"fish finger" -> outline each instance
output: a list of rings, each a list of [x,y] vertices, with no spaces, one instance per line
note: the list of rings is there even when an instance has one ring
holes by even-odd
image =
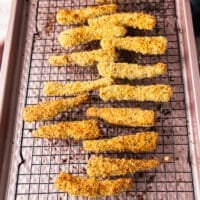
[[[57,82],[46,82],[44,85],[44,86],[43,90],[46,95],[51,96],[68,95],[79,94],[92,91],[98,89],[102,87],[105,87],[113,84],[113,79],[109,78],[103,78],[92,81],[85,81],[79,82],[81,81],[72,82],[65,84]]]
[[[84,26],[76,28],[69,29],[60,33],[58,37],[58,40],[62,47],[69,47],[77,45],[86,43],[92,41],[96,40],[100,40],[105,37],[116,37],[125,36],[125,35],[127,31],[125,27],[121,26],[110,26],[106,25],[108,26],[99,27],[99,28],[87,26]]]
[[[90,197],[106,196],[117,195],[132,188],[133,183],[131,178],[120,178],[113,180],[100,180],[92,178],[88,178],[76,176],[74,176],[70,174],[65,172],[61,172],[56,179],[55,183],[54,184],[58,191],[65,192],[71,195],[81,196]]]
[[[59,56],[51,56],[49,57],[49,61],[50,65],[59,66],[69,66],[73,64],[76,64],[80,66],[92,66],[100,62],[114,62],[117,58],[118,57],[114,49],[111,48],[106,50],[101,49],[89,51],[78,52],[70,53]]]
[[[114,176],[118,176],[125,175],[141,171],[148,170],[155,168],[160,166],[160,163],[158,159],[143,160],[131,159],[123,159],[107,158],[100,156],[94,156],[90,158],[87,165],[87,173],[89,177],[104,178]]]
[[[30,105],[24,108],[23,111],[22,115],[24,120],[28,122],[41,120],[43,121],[52,119],[54,117],[59,114],[68,110],[74,107],[78,106],[82,103],[86,102],[88,100],[89,96],[85,94],[83,94],[76,97],[75,97],[64,99],[53,100],[37,104],[38,105]]]
[[[158,141],[158,133],[156,132],[142,132],[134,135],[117,136],[110,139],[88,140],[83,141],[83,149],[87,151],[96,153],[105,152],[130,152],[137,153],[146,152],[150,152],[156,149]]]
[[[157,76],[165,74],[167,70],[166,64],[162,63],[158,63],[154,65],[145,65],[147,66],[142,65],[125,63],[118,63],[106,62],[102,62],[104,63],[99,63],[97,66],[98,72],[101,76],[106,77],[112,78],[127,79],[131,80],[140,79],[157,77]]]
[[[139,29],[142,30],[151,30],[155,27],[156,23],[156,18],[152,15],[147,14],[140,12],[135,12],[133,13],[114,13],[116,14],[102,16],[97,18],[89,19],[88,22],[89,25],[95,27],[99,27],[104,26],[109,24],[110,25],[126,26]]]
[[[173,91],[171,87],[171,86],[163,84],[156,84],[154,85],[139,85],[135,86],[127,85],[113,85],[102,88],[100,88],[99,96],[103,101],[116,100],[134,100],[144,102],[144,101],[163,102],[168,102],[170,99],[172,95]]]
[[[134,37],[126,36],[128,37],[120,38],[114,38],[116,37],[108,38],[103,38],[101,41],[101,47],[104,49],[115,48],[123,50],[133,51],[137,53],[153,55],[160,55],[165,53],[167,49],[167,41],[166,37],[161,36],[157,36],[149,37],[151,36],[139,37]]]
[[[34,137],[45,138],[51,139],[53,138],[60,139],[64,139],[73,138],[74,140],[93,139],[99,138],[102,135],[99,127],[96,120],[81,120],[83,121],[61,122],[56,124],[46,125],[34,131],[33,134]]]
[[[111,124],[124,126],[139,127],[149,127],[154,125],[154,111],[150,110],[143,110],[140,108],[101,108],[91,107],[87,109],[86,114],[87,116],[92,117],[97,117],[102,119],[107,122]]]
[[[77,24],[85,23],[89,18],[94,18],[102,15],[116,13],[117,9],[117,5],[113,4],[108,4],[110,5],[103,5],[92,7],[88,7],[74,10],[70,10],[64,9],[58,10],[56,17],[57,22],[62,25],[66,25]]]

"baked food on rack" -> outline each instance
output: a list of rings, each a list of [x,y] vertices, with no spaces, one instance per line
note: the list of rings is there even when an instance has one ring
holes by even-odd
[[[73,64],[76,64],[80,66],[92,66],[100,62],[114,62],[117,58],[118,57],[117,54],[113,48],[110,48],[105,50],[101,49],[88,51],[69,53],[59,56],[50,56],[48,60],[49,60],[50,65],[55,66],[69,66]]]
[[[65,172],[61,172],[56,179],[55,183],[54,184],[57,189],[62,192],[65,192],[71,195],[81,196],[90,197],[106,196],[117,195],[132,188],[133,183],[131,178],[120,178],[112,180],[100,180],[92,178],[87,178],[78,176],[74,176],[70,174]]]
[[[150,110],[144,110],[140,108],[103,108],[91,107],[87,109],[86,114],[87,116],[91,117],[95,117],[100,118],[109,123],[116,125],[126,126],[139,127],[146,127],[153,126],[154,124],[154,111]]]
[[[102,134],[101,130],[100,129],[96,120],[84,120],[80,121],[70,121],[60,122],[56,124],[52,124],[43,126],[32,132],[34,137],[45,138],[52,139],[50,138],[63,139],[73,138],[74,140],[93,139],[99,138]]]
[[[33,121],[38,121],[42,120],[43,121],[51,119],[57,115],[81,104],[87,101],[89,97],[87,94],[83,94],[78,96],[70,98],[53,100],[40,103],[36,105],[29,105],[23,109],[23,113],[22,114],[24,121],[30,122]]]
[[[57,22],[62,25],[66,25],[77,24],[85,23],[89,18],[94,18],[102,15],[116,13],[117,9],[117,5],[113,4],[111,4],[107,5],[94,6],[83,8],[70,10],[66,9],[62,9],[58,10],[56,17]]]
[[[101,76],[106,77],[123,79],[127,79],[131,80],[138,79],[150,78],[157,77],[157,76],[165,74],[167,69],[166,64],[162,63],[158,63],[153,65],[142,65],[126,63],[120,63],[106,62],[102,62],[97,65],[98,72]]]
[[[165,53],[167,49],[167,38],[162,36],[151,36],[139,37],[137,36],[133,37],[127,36],[128,37],[119,38],[115,37],[109,38],[103,38],[101,41],[101,47],[104,49],[108,49],[113,48],[131,51],[133,51],[137,53],[153,55],[160,55]]]
[[[125,27],[121,26],[111,25],[104,25],[106,26],[99,27],[83,26],[66,30],[61,32],[58,37],[58,40],[61,46],[66,47],[76,46],[77,45],[82,44],[96,40],[100,40],[105,37],[120,37],[125,36],[127,31]]]
[[[156,19],[155,16],[141,12],[134,12],[132,13],[116,13],[111,15],[107,15],[96,18],[90,19],[88,20],[88,24],[91,26],[97,27],[97,28],[102,26],[109,25],[117,25],[130,27],[139,29],[144,30],[151,30],[155,27],[156,23]]]
[[[100,152],[134,152],[132,153],[147,152],[152,151],[156,149],[158,140],[158,133],[156,132],[142,132],[132,135],[119,136],[109,139],[89,140],[87,140],[83,141],[83,146],[84,150],[91,152],[99,153]]]
[[[143,160],[133,159],[121,159],[111,158],[99,156],[92,156],[89,160],[87,166],[87,173],[89,177],[105,178],[108,177],[125,175],[146,170],[149,170],[160,166],[160,161],[157,159],[147,159]]]
[[[90,81],[78,81],[66,83],[67,84],[56,82],[45,82],[43,90],[45,94],[49,96],[68,95],[79,94],[92,91],[100,88],[108,86],[113,84],[114,80],[110,78],[103,78],[99,79]]]
[[[154,85],[138,85],[134,86],[128,85],[113,85],[102,88],[100,88],[99,96],[103,101],[116,100],[132,100],[144,102],[144,101],[163,102],[168,102],[170,99],[172,95],[173,91],[171,86],[170,85],[162,84],[156,84]]]

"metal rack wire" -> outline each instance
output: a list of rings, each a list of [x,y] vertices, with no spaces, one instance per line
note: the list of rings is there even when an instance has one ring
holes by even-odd
[[[157,19],[157,23],[156,28],[152,31],[146,31],[128,30],[129,35],[165,35],[168,39],[168,49],[166,54],[162,56],[144,56],[124,51],[120,51],[120,56],[119,61],[127,61],[132,63],[151,64],[158,62],[165,62],[168,66],[168,70],[166,75],[156,78],[133,81],[121,80],[116,81],[120,83],[143,84],[164,83],[169,84],[173,87],[174,93],[170,102],[161,104],[149,102],[139,103],[134,101],[130,102],[110,102],[106,103],[100,100],[96,92],[91,93],[91,98],[89,102],[58,116],[53,120],[45,122],[23,123],[20,153],[22,161],[18,166],[17,181],[16,186],[15,199],[29,200],[34,199],[88,199],[79,197],[71,197],[66,194],[60,193],[54,188],[53,183],[55,177],[61,170],[82,176],[86,176],[86,167],[87,161],[91,154],[83,151],[81,142],[75,142],[72,140],[66,140],[62,141],[54,140],[36,139],[32,137],[31,131],[45,124],[56,123],[62,120],[78,120],[85,119],[85,111],[88,107],[93,106],[104,107],[108,106],[121,107],[140,107],[154,110],[156,113],[156,125],[152,128],[136,128],[118,127],[107,124],[99,119],[100,126],[104,133],[104,137],[109,137],[128,134],[146,130],[155,130],[160,133],[158,149],[154,152],[145,154],[117,154],[113,153],[103,155],[114,157],[137,158],[147,158],[158,157],[162,163],[161,167],[157,169],[132,175],[134,182],[134,186],[132,190],[115,197],[103,197],[99,199],[144,199],[153,200],[168,199],[172,200],[185,199],[194,199],[192,176],[189,154],[189,146],[187,124],[186,108],[184,96],[184,86],[182,78],[181,63],[178,36],[178,31],[176,23],[176,9],[174,0],[118,0],[119,11],[143,11],[155,15]],[[55,21],[55,15],[57,10],[64,7],[69,9],[95,5],[95,0],[37,0],[36,32],[31,39],[32,43],[31,57],[27,86],[25,106],[31,104],[35,104],[48,99],[54,99],[55,97],[48,98],[42,93],[43,83],[46,81],[58,81],[63,82],[81,80],[91,80],[99,78],[96,67],[80,67],[75,65],[68,67],[50,67],[47,60],[49,55],[81,50],[99,48],[98,42],[94,42],[69,49],[65,49],[60,46],[57,40],[57,36],[59,32],[69,27],[58,25]],[[170,158],[168,162],[162,160],[166,157]]]

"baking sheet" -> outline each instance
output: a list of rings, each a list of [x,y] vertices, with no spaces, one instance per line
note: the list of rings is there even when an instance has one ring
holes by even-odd
[[[168,64],[168,71],[166,75],[158,78],[127,82],[128,81],[118,81],[122,83],[141,84],[162,83],[170,84],[174,90],[174,94],[170,102],[162,104],[158,103],[121,102],[105,103],[100,100],[96,92],[91,94],[91,100],[82,106],[60,115],[51,121],[45,122],[23,123],[21,119],[21,110],[25,105],[38,103],[55,97],[48,98],[42,93],[43,83],[50,80],[63,82],[79,80],[90,80],[99,78],[96,67],[88,67],[82,68],[77,66],[57,68],[49,66],[47,59],[49,55],[86,49],[98,48],[98,42],[73,48],[67,50],[60,47],[56,38],[59,32],[67,28],[59,25],[55,23],[55,14],[58,9],[63,7],[70,8],[77,8],[89,5],[94,5],[94,1],[63,1],[65,0],[53,1],[40,0],[37,2],[30,2],[29,25],[27,35],[23,71],[23,75],[21,85],[19,110],[16,131],[16,150],[13,155],[15,161],[12,166],[13,168],[11,179],[10,191],[7,199],[87,199],[79,197],[72,197],[62,193],[58,193],[53,186],[53,182],[57,174],[62,170],[82,176],[86,175],[85,171],[87,160],[91,155],[82,150],[82,146],[81,141],[77,143],[71,140],[62,141],[37,139],[32,138],[31,131],[45,124],[56,123],[61,120],[76,120],[85,119],[85,110],[91,106],[105,107],[111,105],[117,107],[134,107],[138,106],[145,108],[156,110],[156,127],[143,129],[135,128],[115,127],[100,121],[100,125],[104,133],[104,137],[108,137],[127,134],[134,132],[145,130],[155,130],[160,133],[158,149],[155,152],[146,154],[106,154],[106,156],[132,158],[149,158],[156,157],[160,158],[162,165],[158,169],[133,175],[134,182],[134,186],[131,190],[116,197],[103,197],[99,199],[194,199],[192,176],[192,172],[190,158],[186,111],[184,88],[182,77],[182,68],[178,40],[178,30],[176,24],[176,13],[175,2],[172,0],[165,1],[161,0],[147,1],[126,1],[119,4],[120,11],[130,11],[137,10],[146,11],[156,16],[158,22],[155,30],[151,32],[137,31],[129,30],[130,35],[165,35],[168,39],[168,50],[166,54],[162,56],[143,56],[124,51],[120,53],[120,61],[125,61],[134,62],[145,64],[150,64],[162,61]],[[164,162],[163,157],[169,157],[169,162]]]

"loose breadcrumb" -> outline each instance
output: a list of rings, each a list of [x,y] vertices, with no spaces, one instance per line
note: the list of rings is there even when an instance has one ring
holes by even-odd
[[[133,100],[145,102],[143,101],[163,102],[168,102],[170,99],[172,95],[173,91],[171,87],[171,86],[163,84],[156,84],[154,85],[139,85],[135,86],[127,85],[113,85],[102,88],[100,88],[99,96],[103,101],[116,100]]]
[[[87,167],[87,175],[91,177],[104,178],[112,176],[116,176],[125,175],[133,173],[140,171],[152,169],[160,166],[160,163],[158,159],[145,160],[127,159],[122,159],[106,158],[101,156],[97,157],[98,156],[94,156],[89,159]]]
[[[141,37],[131,37],[127,36],[129,37],[119,38],[114,38],[116,37],[108,38],[103,38],[101,41],[101,47],[104,49],[108,49],[112,47],[114,48],[126,50],[131,51],[133,51],[137,53],[155,55],[165,54],[167,47],[167,41],[166,37],[161,36],[157,36],[149,37],[151,36]]]
[[[76,97],[64,99],[60,99],[51,101],[49,101],[35,105],[30,105],[24,108],[23,113],[22,113],[24,121],[30,122],[33,121],[41,120],[43,121],[51,119],[60,113],[64,112],[74,107],[78,106],[82,103],[86,102],[88,100],[89,96],[85,94],[84,94]]]
[[[125,35],[127,31],[125,27],[120,26],[116,26],[112,25],[114,26],[105,26],[97,28],[96,27],[84,26],[76,28],[69,29],[60,33],[59,37],[58,35],[58,40],[62,47],[70,47],[72,46],[81,44],[96,40],[100,40],[105,37],[116,37],[125,36]]]
[[[98,117],[104,120],[109,123],[116,125],[128,126],[135,127],[149,127],[154,125],[154,111],[150,110],[143,110],[139,108],[102,108],[90,107],[92,108],[88,108],[86,112],[86,115],[90,117]]]
[[[96,120],[84,120],[82,121],[60,122],[60,123],[48,125],[42,127],[34,131],[33,134],[34,137],[47,138],[52,139],[50,138],[65,139],[72,138],[76,140],[91,139],[95,139],[100,137],[101,136],[101,132],[99,128]]]
[[[74,176],[70,174],[65,172],[61,172],[58,177],[57,177],[55,182],[55,186],[59,191],[68,193],[68,194],[72,195],[90,197],[106,196],[117,195],[132,188],[133,183],[131,178],[120,178],[113,180],[100,180],[92,178],[88,178],[76,176]]]
[[[81,81],[72,82],[65,84],[57,82],[46,82],[43,89],[44,93],[49,96],[68,95],[79,94],[91,91],[104,87],[108,86],[113,84],[113,79],[109,78],[102,78],[92,81],[85,81],[79,82]]]
[[[65,9],[58,10],[56,17],[58,23],[63,25],[78,24],[84,23],[90,18],[94,18],[102,15],[116,13],[117,9],[117,5],[113,4],[108,4],[110,5],[103,5],[92,7],[83,8],[75,10],[69,10]]]
[[[143,133],[138,133],[134,135],[119,136],[111,139],[89,140],[87,140],[83,141],[83,146],[84,150],[91,152],[99,153],[100,152],[131,152],[135,153],[144,152],[149,152],[155,150],[157,146],[158,138],[158,133],[154,132],[141,132]]]
[[[79,52],[70,53],[59,56],[51,56],[49,57],[49,61],[50,65],[59,66],[63,66],[67,65],[68,66],[74,64],[76,64],[80,66],[92,66],[100,62],[113,62],[117,59],[117,55],[114,49],[110,48],[111,49],[104,50],[100,49],[96,50]]]
[[[142,65],[125,63],[118,63],[106,62],[102,62],[104,63],[99,63],[97,66],[98,72],[101,76],[106,77],[114,78],[127,79],[132,80],[137,79],[152,78],[161,75],[165,74],[167,69],[166,64],[162,63],[158,63],[154,65],[145,65],[147,66]]]
[[[170,161],[170,157],[168,156],[164,156],[163,160],[166,162],[169,162]]]

